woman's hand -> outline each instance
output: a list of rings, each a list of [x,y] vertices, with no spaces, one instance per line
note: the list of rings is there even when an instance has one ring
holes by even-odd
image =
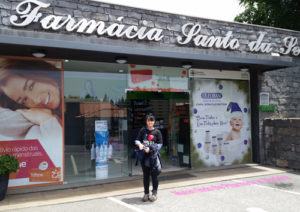
[[[22,114],[26,119],[34,124],[39,125],[41,125],[41,123],[46,121],[52,118],[56,118],[55,117],[52,113],[51,110],[47,109],[37,108],[33,108],[29,109],[23,109],[15,110],[18,112]]]
[[[145,153],[149,153],[150,152],[150,148],[149,147],[145,147],[144,149]]]
[[[144,144],[143,146],[140,142],[140,144],[138,144],[139,150],[143,150],[144,148]]]

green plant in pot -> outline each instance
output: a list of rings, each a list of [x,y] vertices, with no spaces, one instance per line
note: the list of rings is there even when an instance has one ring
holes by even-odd
[[[0,156],[0,201],[4,199],[7,191],[9,175],[12,172],[16,172],[19,168],[19,161],[14,157],[10,155],[6,154]]]

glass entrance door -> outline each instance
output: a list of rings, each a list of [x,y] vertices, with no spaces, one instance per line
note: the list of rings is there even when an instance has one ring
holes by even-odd
[[[130,148],[134,148],[134,141],[141,127],[145,126],[145,118],[146,114],[151,113],[155,114],[156,120],[155,127],[160,129],[163,137],[163,146],[160,152],[164,171],[170,171],[177,170],[183,167],[190,167],[190,150],[189,103],[189,94],[185,92],[141,92],[135,91],[133,92],[127,92],[126,99],[127,99],[128,111],[127,118],[128,116],[128,142],[131,143]],[[141,174],[141,169],[132,165],[132,175]],[[135,159],[130,163],[135,165]]]

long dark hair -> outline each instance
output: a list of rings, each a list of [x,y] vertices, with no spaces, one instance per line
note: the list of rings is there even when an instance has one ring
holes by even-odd
[[[147,122],[147,120],[154,121],[156,120],[154,115],[152,113],[148,113],[150,114],[147,114],[145,118],[145,122]]]
[[[62,98],[62,90],[61,85],[62,81],[61,76],[61,71],[52,64],[48,62],[41,60],[12,59],[0,58],[0,85],[5,84],[8,77],[13,74],[26,78],[30,78],[42,81],[46,81],[50,79],[54,80],[57,84],[59,89],[60,95],[60,101]],[[12,110],[23,109],[29,109],[25,106],[17,103],[9,98],[5,93],[0,90],[0,106],[3,107],[8,108]],[[62,115],[62,106],[63,102],[61,100],[58,109],[52,110],[53,114],[58,115],[61,119]]]

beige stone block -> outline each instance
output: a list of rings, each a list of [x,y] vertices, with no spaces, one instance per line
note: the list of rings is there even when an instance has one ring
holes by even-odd
[[[288,167],[288,161],[287,160],[283,160],[280,159],[276,160],[276,165],[280,167]]]

